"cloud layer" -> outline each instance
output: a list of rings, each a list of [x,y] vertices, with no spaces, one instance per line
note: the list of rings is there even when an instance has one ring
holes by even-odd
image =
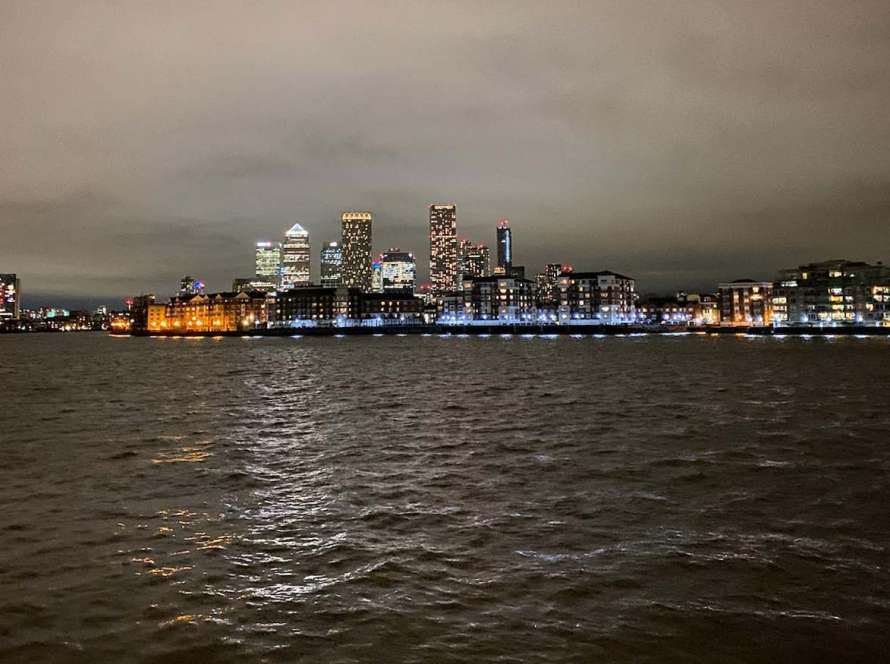
[[[615,269],[637,277],[643,290],[714,287],[715,281],[743,276],[770,277],[776,268],[832,257],[890,260],[890,6],[885,2],[655,2],[461,3],[39,2],[11,0],[0,4],[0,271],[19,272],[27,296],[113,299],[141,291],[171,292],[182,274],[197,274],[218,290],[252,271],[252,242],[276,237],[297,220],[310,231],[315,261],[323,240],[337,238],[340,209],[373,209],[375,250],[397,245],[417,253],[424,274],[428,250],[426,208],[430,202],[457,202],[460,234],[493,245],[496,219],[511,218],[518,260],[536,271],[547,261],[565,261],[587,269]]]

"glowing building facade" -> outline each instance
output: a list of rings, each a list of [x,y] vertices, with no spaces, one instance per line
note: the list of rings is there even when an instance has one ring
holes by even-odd
[[[492,275],[492,276],[467,279],[464,283],[464,312],[472,312],[472,318],[479,320],[497,320],[518,322],[535,320],[536,312],[536,287],[533,281],[506,276]],[[456,309],[459,305],[456,300],[453,305]]]
[[[321,286],[325,288],[335,288],[341,286],[342,276],[342,249],[339,242],[331,241],[323,244],[320,255],[320,276]]]
[[[458,267],[459,279],[470,277],[484,277],[491,275],[490,264],[490,252],[486,245],[481,243],[477,244],[461,238],[458,242]]]
[[[500,274],[509,274],[513,259],[512,231],[509,225],[509,220],[505,219],[500,219],[497,224],[497,267]]]
[[[286,290],[298,286],[309,285],[310,279],[311,251],[308,232],[297,222],[285,233],[285,240],[281,246],[281,289]]]
[[[559,316],[561,320],[569,321],[573,319],[584,320],[592,320],[609,324],[628,322],[634,319],[637,298],[635,288],[635,282],[632,278],[610,271],[586,272],[571,272],[563,274],[559,277],[560,300],[559,305]]]
[[[546,265],[544,271],[537,275],[537,293],[539,305],[547,307],[555,306],[559,304],[559,280],[561,275],[571,273],[573,270],[572,265],[551,263]]]
[[[139,314],[134,317],[134,327],[150,332],[175,334],[188,333],[205,333],[245,331],[265,326],[267,319],[267,298],[265,293],[256,291],[236,293],[232,292],[182,295],[172,298],[167,305],[155,303],[154,298],[138,303]]]
[[[0,275],[0,318],[9,319],[20,319],[21,295],[21,286],[16,274],[5,273]]]
[[[373,215],[369,212],[344,212],[341,216],[342,248],[342,285],[348,288],[357,288],[364,291],[369,291],[372,286],[371,260],[372,246],[372,227]]]
[[[456,206],[452,204],[445,205],[429,205],[430,242],[430,272],[431,290],[433,297],[439,298],[446,293],[457,290],[459,285],[458,262],[458,250],[456,232]]]
[[[281,256],[282,250],[281,243],[266,241],[257,241],[255,251],[255,282],[259,285],[265,285],[270,286],[273,290],[279,287],[281,283]]]
[[[720,324],[724,326],[754,326],[771,325],[773,318],[772,298],[773,283],[756,281],[749,279],[741,279],[731,282],[721,283],[718,290],[721,311],[720,318]]]
[[[890,268],[880,263],[873,264],[857,261],[832,260],[823,262],[807,264],[794,269],[783,270],[772,292],[773,321],[778,324],[800,325],[825,324],[851,324],[858,323],[890,325]]]
[[[414,290],[416,281],[416,263],[414,255],[409,252],[404,252],[397,248],[392,248],[380,255],[381,275],[381,291],[387,291]]]

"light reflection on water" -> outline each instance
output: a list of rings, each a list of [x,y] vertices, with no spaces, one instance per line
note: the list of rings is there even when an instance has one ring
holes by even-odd
[[[0,426],[6,445],[0,499],[15,508],[0,512],[0,661],[343,661],[774,661],[776,642],[802,660],[881,660],[890,603],[884,499],[890,489],[890,450],[885,446],[890,396],[874,388],[890,378],[884,340],[836,338],[830,342],[726,336],[643,337],[583,343],[559,335],[503,344],[471,337],[456,345],[431,338],[266,339],[267,343],[169,343],[70,336],[0,341],[32,369],[18,372],[9,352],[0,353],[0,368],[10,380]]]

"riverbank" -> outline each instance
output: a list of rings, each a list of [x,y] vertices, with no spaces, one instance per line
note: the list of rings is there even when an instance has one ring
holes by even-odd
[[[688,334],[736,335],[745,334],[764,336],[853,336],[857,335],[876,336],[890,336],[890,327],[840,326],[812,327],[808,326],[780,327],[676,327],[636,325],[543,324],[488,325],[432,324],[428,325],[389,325],[373,327],[313,327],[260,329],[247,331],[208,332],[204,331],[138,332],[127,333],[136,336],[185,337],[220,336],[245,336],[310,336],[327,337],[331,336],[428,335],[432,334],[473,335],[560,335],[583,336],[621,336],[641,334],[665,335]]]

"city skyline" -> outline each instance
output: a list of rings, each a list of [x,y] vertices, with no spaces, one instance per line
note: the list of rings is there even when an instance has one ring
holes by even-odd
[[[417,3],[385,8],[227,4],[212,11],[199,3],[179,2],[175,16],[132,4],[109,11],[101,4],[11,3],[0,6],[4,141],[0,204],[2,270],[25,276],[29,298],[66,303],[82,298],[108,302],[141,289],[160,290],[185,274],[201,274],[211,288],[223,288],[233,274],[250,275],[249,245],[299,221],[313,234],[313,260],[322,241],[338,238],[338,211],[370,209],[375,213],[375,252],[396,245],[416,252],[420,280],[427,277],[425,206],[434,201],[454,201],[460,206],[461,234],[496,248],[488,228],[503,216],[521,233],[514,260],[535,274],[550,262],[601,266],[635,275],[643,292],[705,287],[737,274],[768,280],[774,267],[848,255],[875,262],[890,253],[890,203],[887,199],[890,84],[880,64],[890,58],[886,3],[808,6],[779,2],[755,8],[728,3],[655,7],[641,3],[584,3],[555,12],[530,5],[517,12],[497,3],[445,6]],[[66,237],[65,243],[35,243],[34,237]],[[450,44],[447,57],[428,43]]]

